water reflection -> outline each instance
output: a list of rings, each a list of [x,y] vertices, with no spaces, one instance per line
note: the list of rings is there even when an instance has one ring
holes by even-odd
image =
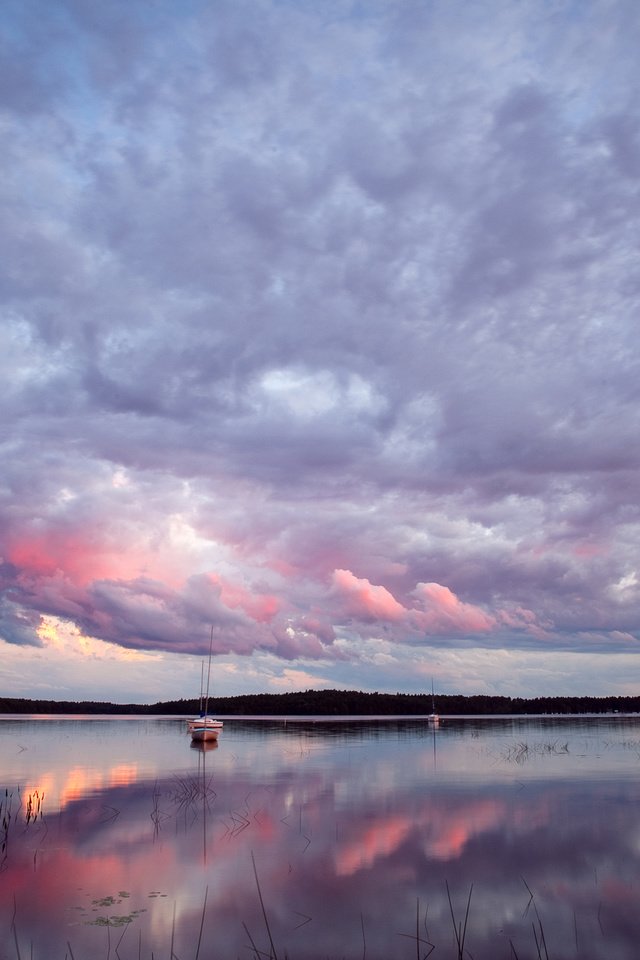
[[[42,722],[0,723],[2,814],[0,866],[0,943],[6,957],[63,958],[170,956],[192,956],[228,958],[275,955],[304,959],[426,957],[434,943],[440,956],[454,956],[468,907],[465,948],[476,960],[537,956],[541,936],[550,956],[600,960],[636,958],[640,923],[636,903],[640,845],[640,736],[636,719],[571,720],[521,719],[446,721],[436,730],[418,721],[308,723],[227,721],[223,739],[195,746],[184,733],[183,721]]]

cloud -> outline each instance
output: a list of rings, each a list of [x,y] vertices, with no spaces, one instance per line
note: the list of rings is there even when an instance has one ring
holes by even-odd
[[[6,597],[0,597],[0,628],[2,632],[2,639],[9,644],[39,646],[41,643],[36,630],[42,621],[40,615],[33,611],[26,610]]]
[[[361,621],[396,621],[404,618],[406,614],[405,608],[382,586],[371,584],[368,580],[356,578],[349,570],[336,570],[333,575],[333,587],[343,597],[346,616],[352,616]]]
[[[436,583],[420,584],[412,591],[415,602],[414,607],[406,608],[394,598],[384,586],[371,584],[366,578],[357,578],[349,570],[335,570],[333,576],[333,591],[342,598],[344,614],[362,623],[371,622],[385,622],[392,623],[402,621],[429,634],[447,633],[486,632],[498,626],[495,619],[469,604],[461,602],[449,588]]]
[[[219,657],[274,655],[306,676],[307,659],[347,672],[384,635],[397,652],[434,642],[445,652],[470,643],[511,650],[625,651],[640,639],[640,596],[637,590],[638,361],[635,346],[640,283],[636,266],[638,198],[637,14],[631,2],[559,10],[488,0],[464,10],[406,2],[333,7],[269,0],[249,8],[237,3],[189,6],[118,4],[106,11],[37,1],[10,9],[2,23],[0,230],[0,373],[3,382],[0,496],[1,637],[13,645],[37,644],[42,616],[61,617],[89,635],[131,649],[201,652],[212,624]]]
[[[449,588],[436,583],[418,584],[415,592],[420,604],[425,609],[414,615],[414,620],[422,629],[431,634],[456,632],[473,633],[487,633],[496,628],[496,619],[470,604],[462,602]]]

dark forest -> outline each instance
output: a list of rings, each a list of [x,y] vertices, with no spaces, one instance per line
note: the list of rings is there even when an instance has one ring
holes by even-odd
[[[334,690],[307,691],[276,694],[251,694],[232,697],[209,698],[209,713],[227,716],[263,716],[274,715],[297,716],[369,716],[428,715],[432,709],[431,694],[392,694]],[[514,698],[503,696],[469,695],[435,695],[435,710],[442,716],[470,715],[622,713],[640,713],[640,697],[607,696]],[[0,698],[0,713],[89,714],[189,715],[198,712],[199,703],[197,699],[168,701],[151,704],[119,704],[91,701],[61,701],[18,698]]]

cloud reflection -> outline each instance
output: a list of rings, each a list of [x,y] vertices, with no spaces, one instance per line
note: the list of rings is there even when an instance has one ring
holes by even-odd
[[[0,927],[8,949],[13,943],[12,913],[15,896],[17,932],[24,945],[32,942],[35,960],[50,956],[51,944],[71,943],[75,956],[103,951],[106,931],[97,918],[122,926],[130,952],[138,931],[148,953],[165,951],[173,932],[178,956],[189,952],[197,941],[206,897],[203,950],[225,959],[246,951],[249,933],[262,948],[267,937],[258,894],[262,892],[274,937],[290,955],[313,958],[356,955],[364,924],[368,957],[402,956],[398,936],[414,932],[417,903],[425,938],[449,944],[451,924],[447,885],[456,911],[464,910],[471,883],[473,890],[468,936],[474,958],[491,960],[512,941],[521,957],[531,950],[532,892],[548,943],[564,944],[576,918],[577,935],[589,944],[588,958],[632,960],[639,928],[633,890],[640,862],[637,816],[640,788],[629,772],[634,762],[629,729],[608,728],[610,748],[574,731],[570,754],[588,775],[588,782],[553,752],[533,751],[529,769],[509,760],[512,739],[508,723],[474,735],[471,726],[438,730],[436,763],[429,740],[411,723],[401,734],[399,725],[236,724],[213,751],[192,750],[182,728],[168,727],[164,743],[179,745],[181,763],[159,776],[140,775],[133,763],[106,765],[98,778],[78,764],[56,770],[63,802],[36,823],[12,830],[8,857],[0,876]],[[520,724],[517,732],[532,739],[550,731]],[[41,785],[51,782],[51,774],[30,780]]]

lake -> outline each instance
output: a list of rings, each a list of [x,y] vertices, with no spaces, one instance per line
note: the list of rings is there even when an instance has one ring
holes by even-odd
[[[0,717],[0,958],[14,960],[229,960],[272,957],[281,960],[392,960],[399,958],[539,959],[637,960],[640,940],[640,717],[444,718],[437,730],[418,718],[318,720],[227,718],[218,744],[192,746],[183,718]]]

